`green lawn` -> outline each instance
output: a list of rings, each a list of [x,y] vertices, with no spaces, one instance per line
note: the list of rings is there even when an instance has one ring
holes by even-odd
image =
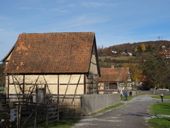
[[[132,100],[135,96],[128,96],[128,101]]]
[[[150,119],[149,122],[151,124],[152,128],[170,128],[170,117],[161,117],[163,118],[159,117],[159,115],[157,114],[164,115],[170,115],[170,103],[158,103],[160,104],[155,104],[150,107],[150,110],[152,114],[157,115],[157,118]]]
[[[51,125],[49,125],[49,128],[71,128],[71,126],[73,126],[75,122],[73,121],[65,121],[61,122],[55,123]]]
[[[158,103],[160,104],[155,104],[151,106],[151,113],[156,114],[170,115],[170,103]]]
[[[64,120],[66,121],[61,121],[52,123],[48,125],[48,128],[70,128],[77,122],[79,121],[77,120]],[[45,126],[43,123],[43,128]]]
[[[150,119],[149,122],[151,124],[151,128],[170,128],[170,119],[162,118],[152,118],[154,119]]]

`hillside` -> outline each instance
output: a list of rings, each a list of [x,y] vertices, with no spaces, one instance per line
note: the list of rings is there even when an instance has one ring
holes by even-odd
[[[157,52],[161,50],[163,50],[161,49],[165,46],[168,50],[170,47],[170,41],[164,40],[160,40],[158,41],[147,41],[143,42],[129,43],[122,44],[118,45],[114,45],[106,48],[101,49],[100,47],[99,51],[99,55],[102,56],[112,56],[114,55],[113,51],[117,51],[117,55],[119,55],[123,52],[130,52],[134,54],[136,54],[136,52],[145,51],[145,52],[148,51],[152,51]]]
[[[120,66],[131,63],[132,64],[138,64],[142,62],[148,55],[153,54],[160,53],[164,51],[169,51],[170,47],[170,41],[164,40],[161,40],[157,41],[146,41],[144,42],[128,43],[118,45],[114,45],[106,48],[99,48],[98,50],[100,66],[103,67],[110,67],[112,64],[119,67]]]

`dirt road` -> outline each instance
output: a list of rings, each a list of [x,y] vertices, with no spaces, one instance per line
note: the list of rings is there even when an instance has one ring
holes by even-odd
[[[148,106],[157,101],[153,99],[150,96],[146,95],[141,95],[143,96],[138,96],[130,101],[124,103],[126,104],[116,109],[111,110],[105,113],[103,113],[99,115],[91,117],[87,117],[79,121],[73,128],[145,128],[149,127],[147,125],[146,118],[150,116],[148,112]]]

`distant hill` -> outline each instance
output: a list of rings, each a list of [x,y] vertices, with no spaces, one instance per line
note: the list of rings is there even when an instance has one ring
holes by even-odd
[[[128,52],[133,54],[134,55],[138,52],[147,52],[151,51],[154,52],[158,52],[162,50],[163,48],[170,49],[170,41],[164,40],[160,40],[156,41],[147,41],[143,42],[129,43],[122,44],[118,45],[114,45],[109,47],[104,48],[100,48],[98,49],[99,55],[100,56],[109,56],[120,55],[124,52],[126,53]]]
[[[99,60],[101,68],[102,67],[110,67],[113,63],[113,65],[122,66],[122,64],[133,63],[139,63],[145,59],[145,57],[151,54],[159,53],[163,51],[168,50],[170,51],[170,41],[164,40],[159,40],[157,41],[148,41],[142,42],[130,43],[126,43],[117,45],[109,46],[111,47],[102,48],[98,48]]]

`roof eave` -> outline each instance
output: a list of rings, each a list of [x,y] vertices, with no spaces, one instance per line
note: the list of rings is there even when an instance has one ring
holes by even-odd
[[[39,72],[35,73],[37,72],[33,73],[25,73],[27,72],[23,73],[11,72],[4,72],[8,75],[61,75],[59,74],[64,75],[78,74],[88,74],[88,72],[63,72],[49,73],[45,72],[37,73]]]

